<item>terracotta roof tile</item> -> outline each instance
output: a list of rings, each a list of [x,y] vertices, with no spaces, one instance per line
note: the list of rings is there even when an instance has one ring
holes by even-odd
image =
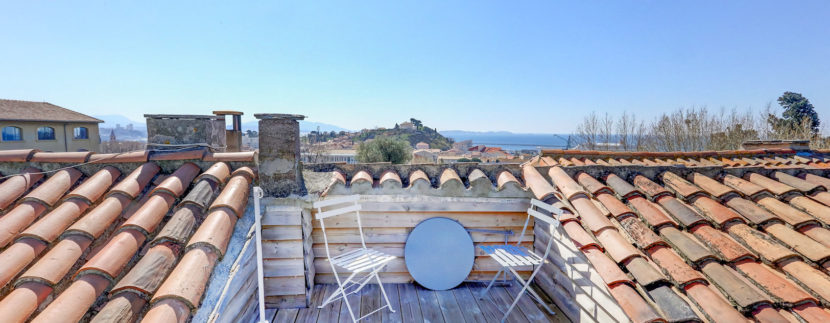
[[[391,181],[396,187],[402,187],[402,181],[399,175],[394,171],[389,170],[383,173],[379,181],[380,185],[384,185],[387,181]]]
[[[36,149],[21,149],[19,150],[4,150],[0,151],[0,162],[25,162],[29,160],[33,154],[40,151]]]
[[[636,214],[627,206],[612,195],[608,193],[601,193],[596,196],[597,200],[609,211],[611,215],[619,220],[620,219],[627,216],[636,216]]]
[[[32,167],[28,167],[19,174],[11,177],[0,183],[0,210],[4,210],[11,205],[21,196],[27,191],[44,176],[39,169]]]
[[[699,282],[690,284],[684,288],[687,294],[706,314],[710,320],[721,320],[724,322],[744,322],[749,321],[720,296],[714,293],[717,293],[704,284]]]
[[[106,163],[146,163],[149,159],[149,151],[132,151],[134,152],[114,153],[95,153],[88,157],[88,162],[95,164]]]
[[[102,307],[94,317],[89,321],[93,323],[126,322],[133,322],[137,319],[143,308],[147,302],[137,293],[121,293],[114,297]]]
[[[755,320],[760,323],[789,322],[781,313],[770,305],[765,304],[758,306],[752,310],[752,315]]]
[[[785,195],[791,192],[797,191],[796,188],[790,186],[767,177],[754,172],[750,172],[743,176],[752,183],[763,187],[771,192],[776,195]]]
[[[28,282],[22,284],[8,294],[0,303],[0,315],[6,322],[25,322],[37,309],[39,304],[43,302],[52,292],[52,288],[39,283],[32,282]]]
[[[827,322],[830,318],[830,314],[826,310],[819,307],[814,304],[807,303],[793,307],[793,311],[799,316],[808,322]]]
[[[795,188],[800,191],[805,193],[813,191],[821,187],[821,185],[807,181],[803,179],[796,177],[780,171],[776,171],[771,174],[772,178],[784,184]]]
[[[137,292],[146,297],[153,294],[158,288],[166,276],[173,268],[176,262],[178,254],[177,248],[166,244],[159,244],[150,248],[123,278],[122,277],[110,292],[114,294],[127,290],[131,290]]]
[[[154,242],[172,242],[181,246],[185,244],[194,230],[197,223],[197,219],[202,219],[202,209],[187,204],[186,206],[180,207],[166,223],[153,240]]]
[[[242,217],[245,211],[250,188],[250,180],[244,176],[233,176],[228,182],[228,183],[210,207],[211,211],[222,207],[226,207],[233,211],[237,217]]]
[[[31,224],[37,218],[46,211],[46,207],[42,204],[36,202],[28,201],[18,205],[8,213],[0,217],[0,247],[4,247],[11,243],[14,238],[21,231]]]
[[[186,303],[177,299],[167,298],[154,303],[152,308],[143,316],[143,321],[152,322],[187,322],[190,315],[191,310]]]
[[[230,168],[226,163],[222,162],[217,162],[212,165],[195,179],[199,181],[204,178],[209,178],[219,185],[224,185],[226,180],[230,175]],[[345,178],[344,181],[345,184]]]
[[[43,183],[21,199],[24,201],[37,201],[49,207],[54,206],[60,199],[77,181],[82,176],[81,172],[73,168],[57,171]]]
[[[646,193],[651,199],[656,200],[664,196],[672,196],[672,194],[667,190],[660,185],[652,181],[646,177],[642,175],[638,175],[634,177],[633,184],[640,190]]]
[[[756,256],[750,251],[724,233],[707,225],[700,225],[690,230],[695,236],[710,247],[710,249],[719,254],[722,259],[728,262],[733,262],[742,259],[756,259]]]
[[[359,171],[352,177],[350,182],[349,185],[355,185],[364,182],[369,183],[370,187],[372,185],[373,181],[373,179],[371,175],[366,171]]]
[[[807,226],[799,227],[798,231],[806,235],[812,239],[826,246],[830,247],[830,230],[827,229],[818,225],[811,225]]]
[[[811,296],[805,291],[789,281],[784,277],[777,274],[771,269],[764,265],[751,260],[744,260],[735,264],[735,268],[755,282],[757,286],[764,290],[769,294],[775,297],[780,301],[785,303],[789,306],[796,305],[805,302],[816,302],[817,300]]]
[[[497,186],[499,190],[502,190],[506,187],[504,186],[513,183],[517,185],[518,187],[519,183],[516,178],[511,172],[507,171],[503,171],[501,172],[500,172],[497,178]]]
[[[814,200],[805,196],[795,196],[790,199],[789,202],[791,205],[803,210],[811,215],[816,218],[826,223],[830,223],[830,207],[829,207]]]
[[[454,182],[463,187],[463,183],[457,173],[453,170],[449,168],[446,168],[441,174],[439,180],[439,187],[444,187],[447,183],[452,182]]]
[[[664,241],[650,229],[638,219],[634,217],[626,217],[619,221],[621,225],[639,248],[645,250],[650,248],[658,244],[666,245]]]
[[[563,228],[574,243],[577,248],[583,249],[590,246],[601,247],[593,239],[582,227],[579,222],[573,221],[569,221],[562,224]]]
[[[107,166],[102,169],[89,178],[86,179],[66,196],[66,198],[81,198],[91,204],[96,202],[112,185],[121,174],[119,170],[111,166]]]
[[[673,173],[669,172],[664,172],[662,175],[662,179],[666,186],[670,188],[679,195],[687,199],[704,192],[701,188],[689,182],[677,175]]]
[[[133,229],[137,229],[146,235],[154,232],[157,227],[161,222],[163,218],[173,206],[175,202],[175,197],[165,193],[158,193],[150,196],[147,202],[142,204],[141,208],[121,225],[122,230],[130,228]]]
[[[759,304],[770,304],[770,299],[756,288],[748,284],[734,272],[729,270],[722,265],[715,262],[708,262],[702,266],[702,272],[706,274],[710,281],[714,283],[733,303],[743,310],[747,310]]]
[[[179,160],[198,160],[202,159],[206,152],[206,149],[202,148],[197,149],[181,150],[177,151],[173,150],[169,151],[159,151],[157,150],[151,151],[149,158],[150,161],[156,161]]]
[[[611,294],[618,302],[626,314],[631,318],[633,322],[665,322],[645,300],[631,287],[625,284],[620,284],[609,287]]]
[[[633,257],[626,261],[625,266],[629,273],[634,277],[638,284],[647,287],[657,283],[667,281],[666,277],[660,272],[658,270],[656,266],[643,257]]]
[[[716,180],[696,172],[691,175],[692,182],[698,186],[703,189],[708,193],[717,198],[722,198],[730,194],[735,192],[735,190],[727,186],[722,184]]]
[[[588,174],[583,172],[581,172],[575,176],[579,184],[586,188],[590,193],[595,195],[601,191],[606,190],[610,192],[610,188],[602,184],[596,179]]]
[[[116,194],[108,197],[96,207],[81,218],[67,229],[67,234],[81,234],[87,236],[92,239],[99,237],[121,214],[124,209],[130,204],[131,198],[121,194]]]
[[[806,181],[823,186],[826,189],[830,190],[830,178],[824,177],[818,175],[807,173],[803,173],[802,176]]]
[[[203,160],[210,162],[252,162],[256,160],[257,151],[244,151],[240,152],[209,152],[205,154]]]
[[[633,195],[637,194],[641,194],[637,189],[626,181],[615,174],[608,174],[605,180],[608,185],[620,196],[624,198],[629,198]]]
[[[609,286],[622,283],[629,283],[631,282],[628,276],[620,269],[616,263],[615,263],[599,249],[594,247],[584,248],[583,252],[588,260],[589,260],[605,283]]]
[[[766,226],[764,230],[774,237],[788,245],[812,261],[818,261],[826,259],[830,256],[830,248],[823,245],[796,231],[791,229],[784,225],[779,223],[774,223]]]
[[[583,195],[587,197],[586,193],[579,184],[575,181],[560,167],[553,167],[549,169],[549,175],[554,185],[561,191],[565,198],[570,200],[578,195]]]
[[[182,200],[180,207],[186,205],[192,205],[202,210],[206,210],[212,201],[218,184],[217,184],[210,180],[199,180]]]
[[[198,175],[200,170],[199,167],[192,163],[185,163],[177,169],[174,173],[169,176],[153,190],[150,194],[161,191],[166,192],[177,197],[182,195],[189,187],[194,178]]]
[[[600,231],[596,236],[597,240],[599,241],[608,253],[617,263],[621,263],[633,257],[640,255],[639,251],[635,248],[614,228],[610,228]]]
[[[20,236],[36,238],[48,243],[55,241],[64,231],[68,227],[84,212],[89,208],[88,202],[73,199],[64,202],[54,209],[42,217],[36,222],[23,231]]]
[[[606,216],[599,210],[587,196],[583,195],[579,195],[571,199],[570,201],[574,208],[579,212],[582,223],[593,232],[595,233],[606,228],[612,228],[613,226]]]
[[[418,181],[423,181],[428,186],[432,185],[430,180],[428,176],[423,171],[419,170],[415,170],[410,174],[409,179],[409,185],[412,186]],[[530,169],[537,174],[539,173],[533,167],[527,166],[526,169]],[[545,180],[540,178],[540,180],[546,182]],[[527,181],[528,175],[525,175]]]
[[[142,190],[159,171],[160,169],[155,163],[145,163],[137,168],[112,188],[111,191],[124,194],[132,199],[136,198]]]
[[[785,222],[795,227],[796,227],[815,222],[815,218],[788,205],[772,197],[764,197],[757,200],[757,203],[775,214]]]
[[[763,233],[751,228],[744,224],[736,224],[728,226],[727,230],[733,237],[742,242],[765,260],[773,264],[785,259],[793,257],[799,257],[797,254],[782,246]]]
[[[206,284],[212,272],[214,265],[217,261],[218,255],[209,248],[196,247],[187,251],[171,273],[164,281],[152,298],[151,302],[155,303],[166,298],[172,298],[185,301],[190,309],[194,309],[199,307]]]
[[[681,287],[694,282],[705,282],[704,276],[695,270],[689,265],[673,250],[670,247],[659,245],[647,250],[648,253],[652,260],[668,274],[671,279]]]
[[[186,248],[190,249],[196,246],[201,246],[205,245],[213,249],[220,259],[224,255],[231,237],[237,219],[236,215],[232,214],[229,209],[222,208],[211,211],[193,235]]]
[[[830,206],[830,192],[822,191],[818,191],[816,192],[811,194],[810,197],[815,200],[825,205],[826,205]]]
[[[765,209],[750,201],[739,197],[734,197],[726,200],[726,205],[735,210],[751,223],[756,224],[763,224],[771,220],[781,219],[776,216]]]
[[[39,255],[45,250],[48,245],[43,242],[35,239],[27,238],[19,240],[4,250],[0,255],[0,287],[4,287]]]
[[[800,282],[801,286],[805,286],[820,297],[822,298],[824,303],[830,302],[830,278],[824,273],[802,261],[794,259],[790,259],[781,262],[780,266],[783,271]]]
[[[629,199],[629,202],[648,223],[651,226],[657,228],[667,225],[676,226],[677,224],[674,220],[668,217],[664,212],[660,210],[651,202],[640,196],[636,196]]]
[[[109,285],[109,281],[103,277],[93,274],[81,276],[56,298],[42,311],[31,321],[41,323],[65,321],[80,321],[86,313],[89,307],[103,292]]]
[[[745,222],[744,218],[741,215],[706,196],[700,196],[693,199],[692,204],[699,210],[716,224],[721,226],[730,221],[736,221]]]
[[[19,281],[27,281],[31,280],[43,282],[54,285],[61,281],[75,264],[92,242],[89,238],[81,236],[71,236],[60,241],[54,246],[31,267],[21,275]]]
[[[686,233],[675,228],[671,227],[666,227],[659,230],[664,240],[668,242],[671,246],[692,263],[701,264],[703,261],[717,259],[710,250],[693,239]]]
[[[708,223],[708,221],[690,207],[673,197],[669,196],[664,196],[657,202],[681,224],[685,227],[691,227],[703,223]]]
[[[701,320],[685,299],[681,297],[669,286],[658,286],[647,291],[647,293],[660,310],[664,318],[669,322],[701,322]]]
[[[106,274],[109,279],[113,279],[121,274],[122,270],[133,257],[134,252],[138,250],[145,240],[145,236],[134,230],[126,230],[118,233],[113,238],[109,240],[105,247],[100,250],[96,255],[80,268],[77,275],[82,275],[87,271],[91,271]]]
[[[65,163],[85,163],[89,157],[92,153],[90,152],[37,152],[28,160],[32,162]]]
[[[737,177],[730,174],[728,174],[723,177],[723,183],[733,188],[745,195],[753,198],[757,195],[765,192],[769,193],[770,191],[758,185]]]

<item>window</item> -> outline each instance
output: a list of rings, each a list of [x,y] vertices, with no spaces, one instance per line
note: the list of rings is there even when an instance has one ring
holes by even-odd
[[[2,140],[5,141],[22,141],[22,133],[21,128],[12,126],[9,126],[2,129]]]
[[[75,128],[74,129],[74,139],[89,139],[88,134],[88,128],[84,127],[77,127]]]
[[[43,127],[39,127],[37,131],[38,136],[38,140],[55,140],[55,132],[54,128],[45,126]]]

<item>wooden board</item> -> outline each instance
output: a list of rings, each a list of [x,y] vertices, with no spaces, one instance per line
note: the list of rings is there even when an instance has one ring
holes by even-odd
[[[421,222],[427,219],[435,217],[446,217],[457,221],[466,227],[522,227],[528,216],[524,213],[490,213],[486,214],[476,213],[383,213],[361,212],[361,223],[364,228],[391,227],[414,227]],[[356,216],[339,216],[325,219],[324,221],[326,229],[331,228],[357,228]],[[313,221],[313,228],[321,228],[320,221]]]

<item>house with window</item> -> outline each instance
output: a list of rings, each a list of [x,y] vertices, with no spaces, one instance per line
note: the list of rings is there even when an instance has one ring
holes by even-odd
[[[0,99],[0,150],[19,149],[38,149],[43,151],[64,152],[87,151],[97,151],[101,142],[99,134],[99,123],[104,121],[46,102],[40,102]]]

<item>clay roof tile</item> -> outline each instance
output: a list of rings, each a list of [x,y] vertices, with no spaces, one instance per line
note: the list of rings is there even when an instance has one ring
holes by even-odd
[[[121,193],[132,199],[136,198],[142,190],[159,171],[160,167],[153,163],[145,163],[137,168],[112,188],[110,193]]]
[[[222,186],[230,175],[230,168],[226,163],[222,162],[217,162],[212,165],[206,170],[196,178],[196,182],[206,178],[210,179],[216,183]]]
[[[243,217],[248,200],[250,188],[250,180],[244,176],[233,176],[228,182],[228,183],[210,207],[210,211],[223,207],[226,207],[233,211],[237,217]]]
[[[77,181],[82,176],[81,172],[73,168],[68,168],[56,172],[43,183],[28,194],[22,199],[23,201],[34,200],[51,207],[55,205],[60,199]]]
[[[796,191],[796,188],[777,181],[762,175],[753,172],[749,172],[743,177],[752,183],[758,185],[767,189],[774,194],[779,196],[784,195],[788,193]]]
[[[107,190],[121,174],[119,170],[110,166],[106,166],[92,176],[86,179],[66,196],[66,198],[81,198],[90,203],[95,203]]]
[[[238,218],[227,209],[223,208],[211,211],[188,242],[187,249],[189,250],[197,246],[207,245],[215,251],[221,259],[225,253],[233,232],[234,227]]]
[[[151,192],[151,194],[162,191],[170,194],[175,197],[181,196],[189,187],[194,178],[196,177],[200,170],[198,166],[192,163],[185,163],[177,169],[174,173],[167,177],[157,186]]]
[[[89,156],[88,162],[93,164],[110,163],[146,163],[149,158],[149,151],[143,150],[141,151],[136,151],[120,153],[96,153]]]
[[[21,149],[19,150],[4,150],[0,151],[0,162],[25,162],[31,159],[32,155],[41,150],[33,149]]]
[[[28,167],[22,171],[18,175],[12,176],[0,183],[0,210],[3,210],[12,204],[44,176],[39,169],[32,167]]]
[[[199,307],[201,299],[218,256],[212,249],[196,247],[187,251],[171,273],[164,281],[152,298],[151,302],[155,303],[168,298],[180,300],[185,302],[191,310]]]
[[[120,232],[110,239],[107,244],[79,269],[77,275],[82,275],[87,271],[106,274],[108,279],[112,280],[119,276],[124,268],[133,257],[135,253],[141,246],[145,240],[144,236],[135,230],[126,230]]]
[[[92,153],[90,152],[37,152],[28,160],[31,162],[58,163],[85,163],[89,157]]]

